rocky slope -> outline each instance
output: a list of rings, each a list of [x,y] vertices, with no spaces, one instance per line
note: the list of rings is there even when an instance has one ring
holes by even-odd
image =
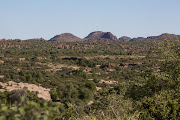
[[[57,35],[50,39],[49,41],[53,41],[66,42],[70,42],[81,41],[82,39],[70,33],[62,33],[64,34]]]

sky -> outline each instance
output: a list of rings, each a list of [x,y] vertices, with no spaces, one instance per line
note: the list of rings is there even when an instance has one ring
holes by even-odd
[[[48,40],[54,36],[59,34],[66,33],[71,33],[81,38],[85,37],[90,33],[94,31],[99,31],[110,32],[119,37],[123,36],[136,37],[141,37],[154,36],[159,35],[163,33],[167,33],[180,34],[180,0],[0,0],[0,39],[4,38],[9,39],[24,39],[39,38],[41,37]]]

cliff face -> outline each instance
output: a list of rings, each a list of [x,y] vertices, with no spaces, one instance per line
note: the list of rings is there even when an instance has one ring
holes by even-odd
[[[68,42],[81,41],[82,39],[70,33],[62,33],[64,34],[57,35],[50,39],[49,41],[55,41],[64,42]]]

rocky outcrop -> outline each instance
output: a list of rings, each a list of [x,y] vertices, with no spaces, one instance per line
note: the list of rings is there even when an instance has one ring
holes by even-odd
[[[109,39],[112,40],[116,40],[117,41],[118,40],[117,37],[110,32],[106,32],[101,38]]]
[[[118,40],[117,37],[110,32],[109,32],[96,31],[91,33],[86,37],[85,38],[85,39],[92,40],[116,40],[117,41]]]
[[[130,41],[131,39],[132,38],[125,36],[121,36],[123,37],[119,38],[119,41]]]
[[[96,31],[91,33],[86,37],[84,38],[87,39],[97,39],[102,38],[102,36],[106,33],[101,31],[100,31]]]
[[[53,41],[66,42],[70,42],[81,41],[82,39],[70,33],[62,33],[64,34],[57,35],[50,39],[49,41]]]

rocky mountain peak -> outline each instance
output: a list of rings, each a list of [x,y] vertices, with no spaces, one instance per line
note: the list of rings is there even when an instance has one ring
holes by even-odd
[[[103,38],[113,40],[118,40],[117,37],[110,32],[106,32],[102,37]]]
[[[84,38],[86,39],[97,39],[102,37],[105,33],[105,32],[100,31],[96,31],[91,33],[86,37]]]
[[[50,39],[49,41],[55,41],[64,42],[68,42],[81,41],[81,38],[78,37],[70,33],[62,33],[64,34],[57,35]]]
[[[87,39],[95,39],[93,40],[97,39],[101,39],[105,40],[103,39],[114,40],[118,40],[117,37],[110,32],[109,32],[96,31],[91,33],[86,37],[84,38]]]

